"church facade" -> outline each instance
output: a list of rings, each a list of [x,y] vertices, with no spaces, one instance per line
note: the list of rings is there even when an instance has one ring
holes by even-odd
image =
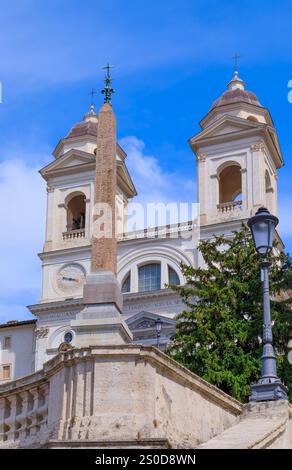
[[[203,266],[203,261],[198,251],[194,232],[200,229],[200,239],[207,239],[223,233],[230,236],[261,206],[265,206],[277,216],[277,171],[284,165],[276,131],[269,110],[262,106],[255,94],[245,89],[245,85],[236,71],[226,90],[216,101],[200,123],[201,130],[188,141],[196,159],[199,212],[197,221],[191,220],[175,225],[128,232],[123,219],[118,234],[117,277],[123,293],[123,309],[122,316],[133,336],[133,342],[147,346],[158,344],[163,349],[174,333],[176,314],[182,311],[183,305],[178,294],[168,288],[169,284],[184,284],[181,268],[181,263],[196,266]],[[83,287],[90,269],[93,226],[95,163],[95,155],[98,130],[98,118],[92,106],[81,122],[74,125],[66,136],[59,141],[53,153],[53,161],[39,171],[47,185],[47,201],[46,232],[43,250],[39,255],[42,265],[42,289],[39,303],[28,307],[35,319],[22,322],[12,321],[0,326],[0,383],[5,383],[39,370],[63,348],[75,346],[75,332],[71,325],[83,308]],[[127,155],[118,144],[116,148],[117,188],[116,201],[121,213],[126,213],[129,202],[138,194],[127,168]],[[157,324],[161,322],[161,332],[158,339]]]

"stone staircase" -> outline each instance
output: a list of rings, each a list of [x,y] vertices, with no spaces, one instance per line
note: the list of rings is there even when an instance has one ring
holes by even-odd
[[[238,422],[220,434],[198,447],[200,449],[254,449],[281,448],[292,449],[292,406],[287,401],[282,400],[273,402],[250,403],[244,406],[242,415],[238,418]]]

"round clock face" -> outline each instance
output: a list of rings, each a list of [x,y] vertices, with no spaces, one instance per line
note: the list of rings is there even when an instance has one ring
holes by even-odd
[[[85,281],[86,274],[85,270],[81,265],[74,263],[68,264],[63,266],[59,271],[57,277],[57,287],[65,293],[74,293],[82,288]]]

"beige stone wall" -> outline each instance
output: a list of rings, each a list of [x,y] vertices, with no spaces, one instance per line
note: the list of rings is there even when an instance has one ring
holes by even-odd
[[[134,446],[143,446],[147,442],[163,442],[165,446],[192,448],[220,433],[236,422],[242,408],[238,402],[185,369],[154,348],[130,345],[113,347],[95,347],[71,351],[56,357],[47,363],[42,371],[31,376],[0,387],[0,447],[72,446],[72,442],[78,442],[82,446],[98,446],[103,443],[110,447],[114,442],[130,443]],[[30,395],[33,388],[35,400]],[[40,414],[43,419],[38,422]]]

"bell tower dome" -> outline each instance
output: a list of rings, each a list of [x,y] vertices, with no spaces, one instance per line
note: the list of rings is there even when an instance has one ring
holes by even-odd
[[[277,214],[277,170],[283,166],[283,159],[276,131],[269,110],[262,105],[257,97],[253,92],[246,90],[244,82],[236,70],[233,77],[227,86],[227,90],[215,101],[207,114],[200,122],[201,131],[190,139],[189,143],[197,158],[197,183],[201,225],[220,224],[227,221],[244,221],[256,212],[259,207],[266,206],[273,214]]]

